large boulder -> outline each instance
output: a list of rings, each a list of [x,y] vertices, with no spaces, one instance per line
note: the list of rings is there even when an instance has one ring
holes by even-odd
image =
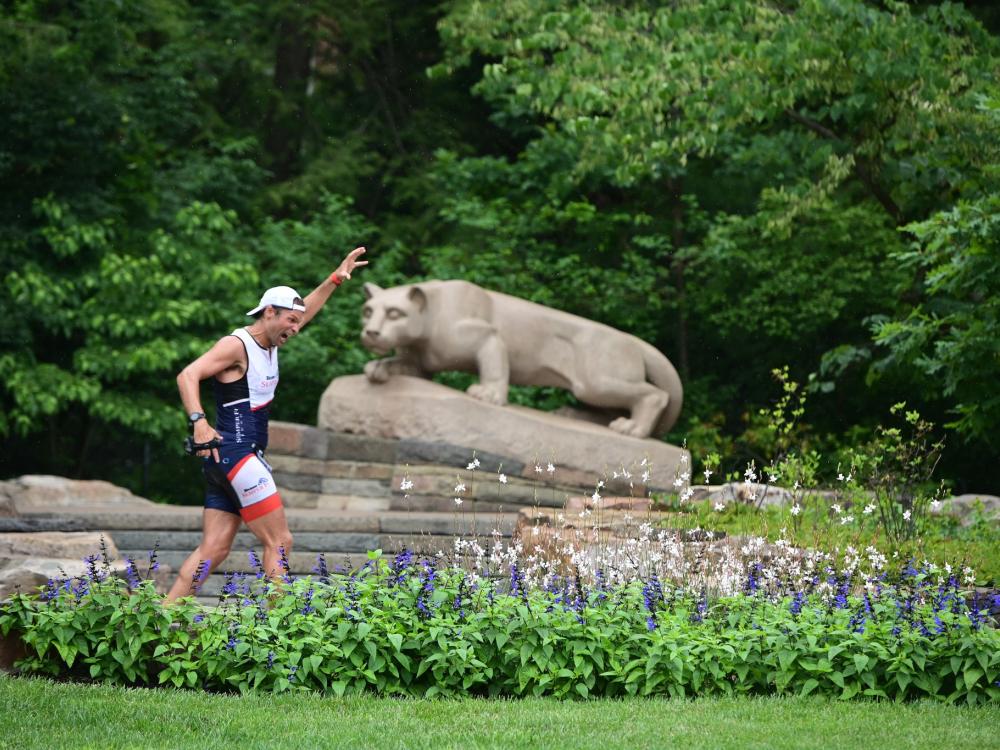
[[[964,525],[972,524],[974,513],[978,510],[986,520],[994,522],[1000,521],[1000,497],[992,495],[970,493],[952,497],[945,500],[942,504],[940,510],[951,514],[959,518]]]
[[[596,478],[628,466],[636,481],[651,489],[669,489],[677,474],[690,466],[689,454],[683,449],[654,439],[625,436],[604,426],[514,405],[494,405],[431,381],[403,375],[394,376],[384,383],[374,384],[361,375],[336,378],[330,383],[319,404],[318,425],[331,431],[402,440],[412,440],[466,447],[470,457],[474,450],[510,459],[511,463],[525,467],[524,473],[530,476],[536,463],[546,466],[549,462],[561,469]]]
[[[118,551],[110,536],[99,532],[45,532],[7,533],[0,533],[0,558],[33,557],[83,559],[86,555],[100,555],[102,540],[110,560],[118,557]]]
[[[150,501],[135,495],[129,490],[101,480],[77,480],[48,475],[26,475],[0,483],[0,508],[4,506],[3,499],[17,511],[10,515],[29,513],[40,508],[65,508],[145,506],[156,506]],[[5,514],[0,510],[0,516]]]

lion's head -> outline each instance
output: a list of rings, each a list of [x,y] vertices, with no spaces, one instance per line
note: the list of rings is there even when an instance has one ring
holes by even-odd
[[[362,343],[366,348],[379,355],[385,354],[396,348],[413,344],[421,339],[425,332],[425,311],[427,303],[426,294],[417,286],[403,286],[384,289],[367,282],[363,288],[367,300],[362,309]]]

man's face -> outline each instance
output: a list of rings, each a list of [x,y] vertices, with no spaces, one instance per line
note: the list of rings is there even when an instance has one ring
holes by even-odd
[[[272,346],[282,346],[293,336],[297,334],[302,323],[302,313],[296,310],[268,307],[265,312],[264,321],[265,331]]]

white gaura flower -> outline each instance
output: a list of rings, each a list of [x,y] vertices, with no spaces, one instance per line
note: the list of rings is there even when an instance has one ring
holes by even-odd
[[[930,502],[930,506],[933,511],[938,511],[942,505],[942,501],[936,499]]]
[[[474,470],[480,466],[480,461],[478,458],[474,458],[467,466],[467,470]]]
[[[641,479],[644,484],[645,483],[650,479],[650,471],[646,470],[642,472]]]
[[[841,518],[841,525],[846,525],[854,521],[854,519],[853,515],[846,515]]]
[[[405,492],[413,488],[413,483],[408,477],[404,477],[400,485],[400,490]]]
[[[721,502],[717,502],[714,506],[714,508],[717,512],[721,512],[725,510],[725,504]]]
[[[591,499],[594,504],[598,504],[601,500],[602,498],[599,492],[595,491],[591,497]]]
[[[543,470],[541,466],[537,464],[536,464],[534,468],[535,472],[540,474]]]
[[[546,469],[546,471],[550,474],[554,473],[555,469],[555,467],[552,463],[548,463]]]
[[[507,484],[507,476],[502,473],[498,475],[498,480],[500,484]]]
[[[708,482],[713,473],[714,472],[710,469],[705,469],[703,473],[706,483]]]
[[[838,504],[834,503],[836,504],[831,505],[831,509],[835,514],[840,515],[842,512],[842,507]]]
[[[455,486],[454,491],[456,493],[463,493],[466,491],[466,487],[464,483],[460,483]]]
[[[801,506],[797,503],[792,506],[793,507],[789,510],[793,516],[798,516],[801,511]]]
[[[680,477],[676,477],[673,482],[673,486],[678,488],[682,486],[683,486],[684,482]]]
[[[770,473],[768,475],[770,484],[776,484],[778,480],[778,476],[774,474]]]
[[[454,499],[454,503],[458,506],[462,505],[463,501],[461,498],[455,497]]]
[[[909,521],[911,517],[911,511],[909,510],[905,510],[903,514],[903,518],[905,521]]]

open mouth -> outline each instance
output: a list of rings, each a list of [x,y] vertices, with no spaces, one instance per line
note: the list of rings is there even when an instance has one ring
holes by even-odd
[[[286,333],[282,333],[280,334],[279,335],[279,342],[278,340],[279,345],[283,345],[290,338],[290,334]]]

